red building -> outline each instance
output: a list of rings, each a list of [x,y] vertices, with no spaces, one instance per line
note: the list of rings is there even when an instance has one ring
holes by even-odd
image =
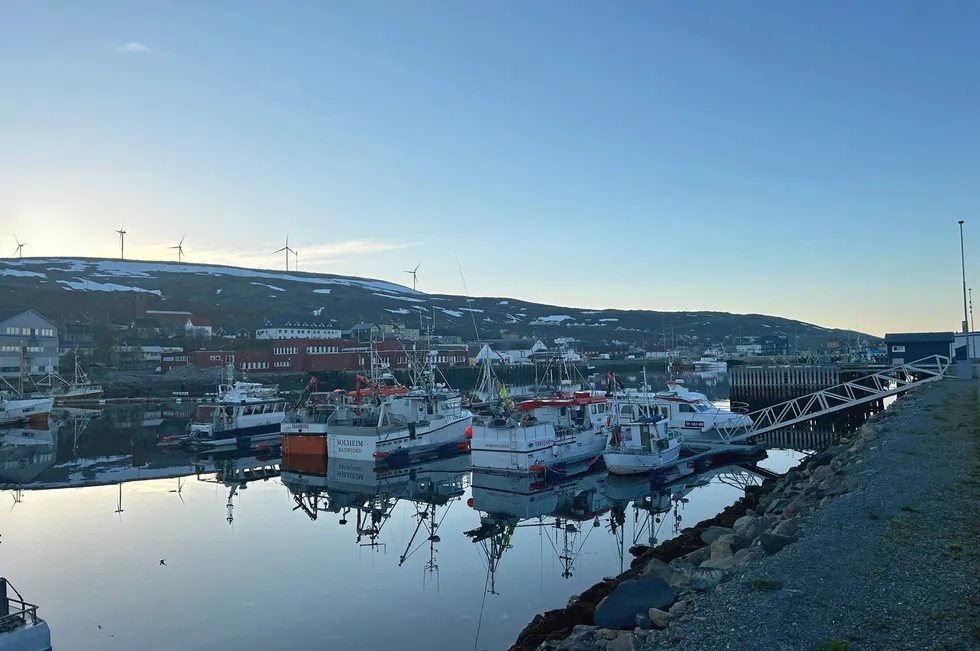
[[[161,371],[165,372],[174,366],[191,365],[202,368],[225,366],[232,361],[237,371],[280,372],[350,371],[357,370],[368,371],[372,365],[370,347],[360,342],[334,339],[287,339],[273,341],[270,348],[229,350],[202,350],[172,355],[164,355],[161,362]],[[383,341],[375,344],[376,361],[393,369],[406,369],[412,352],[407,352],[398,341]],[[469,366],[469,357],[467,349],[461,346],[435,348],[431,353],[435,366]]]

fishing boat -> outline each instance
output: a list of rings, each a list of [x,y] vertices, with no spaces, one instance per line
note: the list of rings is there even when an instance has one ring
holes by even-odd
[[[607,412],[607,398],[588,391],[561,391],[550,397],[527,400],[474,421],[470,443],[474,469],[522,472],[555,472],[564,474],[584,471],[601,456],[605,447],[610,416]]]
[[[78,352],[76,347],[74,358],[74,369],[72,379],[68,381],[64,381],[63,386],[52,388],[52,395],[55,404],[61,404],[70,401],[93,400],[101,400],[103,393],[103,386],[92,383],[80,367]]]
[[[383,398],[408,393],[409,388],[399,384],[390,372],[385,371],[372,374],[372,379],[358,374],[355,380],[355,389],[349,392],[339,389],[329,392],[318,392],[316,376],[312,378],[298,401],[298,407],[290,412],[281,427],[283,445],[295,450],[302,437],[316,437],[321,439],[328,433],[328,422],[336,410],[349,404],[358,404],[371,398]]]
[[[37,615],[38,606],[24,600],[20,593],[12,586],[6,578],[0,577],[0,649],[7,651],[52,651],[50,629],[46,621]]]
[[[668,420],[652,401],[641,402],[634,399],[614,399],[615,410],[611,415],[611,428],[608,445],[602,456],[610,474],[638,474],[664,467],[676,461],[679,456],[683,437],[679,430],[668,426]]]
[[[241,441],[248,440],[253,442],[279,439],[281,425],[286,417],[287,400],[277,397],[278,387],[233,380],[233,367],[229,365],[229,382],[220,386],[214,405],[203,405],[199,407],[194,420],[190,425],[186,442],[192,445],[209,446],[237,445]]]
[[[641,390],[626,389],[612,373],[607,373],[607,384],[606,395],[628,413],[632,411],[631,403],[635,402],[656,407],[659,415],[665,418],[669,427],[682,430],[689,442],[696,439],[717,440],[719,432],[750,428],[753,424],[752,418],[745,413],[739,413],[712,404],[705,394],[688,390],[682,380],[672,380],[667,383],[667,390],[658,392],[649,391],[645,382]]]
[[[32,424],[46,422],[48,418],[54,403],[53,397],[29,397],[19,396],[11,391],[0,391],[0,425],[6,425],[26,422]]]
[[[716,371],[727,370],[727,364],[720,356],[709,351],[707,351],[697,360],[693,362],[694,369],[697,371]]]

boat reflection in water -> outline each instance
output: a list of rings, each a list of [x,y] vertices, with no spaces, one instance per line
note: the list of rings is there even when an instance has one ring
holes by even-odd
[[[358,545],[372,549],[386,551],[386,543],[379,541],[380,533],[400,500],[414,505],[415,528],[405,548],[399,556],[399,566],[422,547],[429,546],[429,559],[424,567],[427,573],[437,573],[436,546],[441,540],[439,529],[453,503],[463,496],[467,487],[469,454],[461,454],[448,457],[440,457],[396,467],[378,467],[374,460],[347,460],[308,455],[288,455],[283,458],[281,481],[289,489],[296,503],[294,510],[303,510],[313,521],[326,512],[339,515],[339,525],[347,525],[352,514],[355,520],[355,538]]]
[[[234,521],[234,497],[247,488],[251,482],[266,482],[280,476],[281,458],[281,446],[277,444],[259,444],[242,448],[233,447],[221,450],[207,450],[190,457],[198,481],[222,485],[229,489],[226,504],[227,512],[226,521],[232,525]],[[182,486],[179,476],[176,492],[180,493]]]
[[[631,546],[640,543],[652,546],[680,532],[683,508],[687,501],[687,495],[697,488],[720,482],[740,488],[759,483],[772,474],[756,465],[767,456],[762,452],[751,458],[739,457],[737,464],[727,455],[699,460],[697,464],[679,464],[658,482],[652,485],[649,476],[616,476],[604,470],[552,482],[540,482],[532,478],[473,471],[471,507],[482,513],[480,526],[465,532],[466,536],[481,546],[487,562],[489,592],[495,595],[495,572],[503,554],[512,547],[512,539],[518,528],[535,527],[548,531],[551,546],[561,564],[563,578],[570,578],[587,540],[595,530],[603,526],[604,515],[608,514],[607,528],[616,543],[620,572],[624,569],[626,550],[626,521],[628,508],[634,509]],[[669,520],[669,535],[663,531]]]

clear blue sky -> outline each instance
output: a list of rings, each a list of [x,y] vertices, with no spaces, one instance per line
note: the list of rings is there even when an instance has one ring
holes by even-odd
[[[968,278],[980,278],[980,210],[980,3],[867,0],[860,2],[449,1],[52,1],[4,2],[0,16],[0,243],[12,251],[14,235],[29,243],[25,255],[118,255],[114,229],[125,221],[128,257],[163,258],[186,231],[188,260],[282,267],[276,250],[288,231],[302,268],[411,282],[403,271],[420,263],[420,290],[462,293],[457,255],[470,293],[582,306],[769,313],[877,333],[907,329],[956,329],[961,316],[957,219],[967,220]]]

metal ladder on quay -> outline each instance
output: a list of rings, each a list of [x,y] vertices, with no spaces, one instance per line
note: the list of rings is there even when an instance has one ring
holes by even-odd
[[[951,361],[949,357],[935,355],[909,363],[902,364],[796,398],[749,413],[753,425],[746,427],[717,427],[722,444],[732,444],[849,408],[903,393],[910,389],[943,379],[950,368]]]

